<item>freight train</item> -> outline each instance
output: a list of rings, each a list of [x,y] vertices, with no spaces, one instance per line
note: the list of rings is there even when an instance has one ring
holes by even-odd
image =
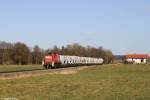
[[[43,64],[44,68],[48,69],[53,68],[64,67],[71,66],[75,66],[88,65],[92,65],[103,64],[103,59],[101,58],[84,57],[74,56],[63,55],[55,54],[49,54],[51,55],[46,55],[43,59],[42,66]]]

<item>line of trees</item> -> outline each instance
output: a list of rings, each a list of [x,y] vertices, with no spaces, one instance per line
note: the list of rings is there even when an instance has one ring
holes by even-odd
[[[14,43],[0,42],[0,64],[23,64],[21,65],[26,64],[41,64],[44,54],[44,50],[43,50],[36,45],[33,49],[28,47],[26,44],[18,42],[16,43]]]
[[[49,50],[45,50],[41,49],[38,45],[35,45],[34,48],[29,48],[26,44],[18,42],[17,43],[13,43],[3,42],[1,40],[0,45],[0,64],[41,64],[42,60],[44,56],[45,55],[49,53]],[[76,43],[76,44],[69,45],[65,46],[67,47],[63,46],[60,48],[59,48],[56,46],[54,46],[51,50],[51,52],[60,54],[65,55],[74,55],[78,56],[93,57],[102,57],[104,59],[105,63],[112,63],[114,57],[113,56],[112,52],[110,50],[106,50],[101,47],[97,48],[89,46],[86,47],[82,46],[81,45]]]

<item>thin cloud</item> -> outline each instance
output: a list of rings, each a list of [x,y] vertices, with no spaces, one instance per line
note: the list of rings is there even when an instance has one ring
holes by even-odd
[[[98,33],[94,32],[87,32],[83,34],[89,35],[93,35],[94,36]]]

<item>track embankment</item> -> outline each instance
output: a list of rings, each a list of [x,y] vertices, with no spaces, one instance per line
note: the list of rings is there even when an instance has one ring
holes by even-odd
[[[86,69],[84,68],[95,67],[93,66],[81,66],[79,67],[73,67],[61,68],[55,69],[41,70],[29,71],[15,72],[4,73],[0,73],[0,79],[4,79],[2,80],[8,79],[12,79],[21,78],[28,77],[39,76],[51,74],[72,74],[76,73],[81,70]]]

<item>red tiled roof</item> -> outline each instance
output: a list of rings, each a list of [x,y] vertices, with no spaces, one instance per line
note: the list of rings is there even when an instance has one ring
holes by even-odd
[[[127,57],[125,58],[132,59],[132,58],[135,59],[146,59],[150,57],[146,54],[129,54],[125,56]]]

